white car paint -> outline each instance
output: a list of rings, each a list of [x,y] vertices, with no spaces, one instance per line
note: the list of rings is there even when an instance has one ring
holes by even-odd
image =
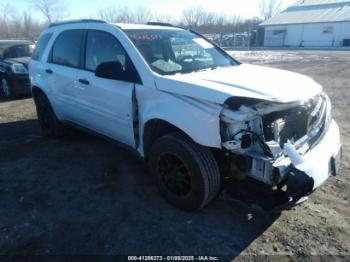
[[[219,125],[220,125],[220,113],[222,109],[222,106],[200,102],[196,100],[152,89],[146,89],[142,86],[138,85],[136,87],[136,94],[139,110],[139,123],[144,127],[148,121],[155,119],[163,120],[177,127],[186,133],[197,143],[206,146],[216,148],[221,148],[221,141]],[[144,155],[142,140],[144,128],[141,128],[140,140],[141,144],[138,149],[141,155]]]
[[[334,121],[318,147],[304,155],[286,145],[286,157],[284,163],[278,163],[273,159],[238,148],[241,136],[231,141],[223,141],[222,132],[224,127],[232,135],[250,125],[258,135],[263,136],[261,117],[265,114],[304,103],[322,92],[322,87],[310,78],[299,74],[282,70],[244,64],[225,68],[219,68],[192,73],[163,76],[152,71],[140,53],[123,31],[123,29],[155,29],[182,30],[174,27],[97,23],[73,23],[48,28],[44,33],[52,33],[53,35],[40,61],[31,61],[30,70],[32,86],[39,87],[48,97],[59,119],[70,121],[133,147],[141,156],[145,156],[143,141],[144,127],[150,121],[157,119],[163,120],[177,127],[202,146],[224,150],[226,154],[232,153],[247,154],[256,160],[253,164],[253,170],[250,176],[270,185],[272,168],[293,165],[315,179],[315,187],[320,186],[328,176],[329,172],[328,164],[330,157],[338,152],[340,145],[339,131]],[[142,83],[138,84],[121,81],[97,78],[93,73],[47,63],[51,48],[59,33],[70,29],[100,30],[111,34],[118,39],[133,62],[140,76]],[[244,105],[234,112],[225,103],[230,97],[241,97],[257,99],[265,102],[253,109]],[[275,147],[277,154],[282,150],[276,143],[266,143],[271,148]],[[91,84],[87,87],[78,82],[82,78],[88,80]],[[134,116],[138,121],[138,133],[133,128]],[[47,68],[54,72],[53,76],[46,74]],[[322,165],[317,165],[317,159],[322,159]],[[260,150],[257,145],[253,150]]]
[[[326,181],[330,174],[329,165],[329,159],[336,156],[340,150],[340,144],[339,127],[333,119],[328,131],[321,142],[305,156],[301,156],[297,151],[294,146],[289,144],[285,146],[286,152],[294,166],[299,170],[305,172],[308,176],[314,180],[313,190],[316,189]]]
[[[164,91],[183,95],[219,104],[223,104],[227,99],[233,96],[240,97],[246,97],[284,103],[295,101],[305,100],[318,94],[322,91],[322,87],[310,78],[300,74],[284,70],[270,68],[246,64],[242,64],[237,66],[225,68],[220,68],[187,74],[182,74],[171,76],[157,76],[156,79],[157,88]]]
[[[75,106],[78,107],[74,110],[79,112],[77,122],[88,128],[104,135],[120,141],[130,146],[135,147],[135,139],[133,133],[133,101],[132,97],[134,92],[134,83],[100,78],[96,77],[93,72],[82,70],[78,70],[77,75],[77,79],[84,79],[90,82],[89,86],[77,81],[77,87],[73,89],[72,97],[76,98]]]

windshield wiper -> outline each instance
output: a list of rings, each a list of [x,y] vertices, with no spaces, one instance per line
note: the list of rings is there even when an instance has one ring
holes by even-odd
[[[185,74],[189,74],[195,72],[200,72],[210,70],[214,70],[218,68],[218,66],[214,66],[210,67],[195,69],[179,71],[167,72],[166,71],[165,75],[170,75]]]
[[[197,69],[192,71],[193,72],[197,72],[210,70],[214,70],[218,68],[218,66],[211,66],[213,67],[209,67]]]

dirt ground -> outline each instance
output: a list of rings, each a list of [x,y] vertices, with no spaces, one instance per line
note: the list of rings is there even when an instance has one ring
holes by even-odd
[[[284,261],[309,259],[319,261],[350,260],[350,177],[350,52],[320,51],[275,51],[251,52],[231,52],[240,61],[296,71],[310,76],[323,85],[333,101],[333,113],[341,128],[343,145],[343,164],[338,176],[330,179],[302,205],[278,214],[263,215],[229,202],[218,199],[199,213],[187,213],[174,208],[163,200],[145,169],[142,160],[125,150],[104,140],[80,133],[60,140],[48,140],[42,136],[37,121],[32,100],[27,98],[11,101],[0,99],[0,258],[9,260],[15,255],[95,255],[101,260],[108,255],[206,255],[223,256],[223,260],[254,261],[269,260]]]

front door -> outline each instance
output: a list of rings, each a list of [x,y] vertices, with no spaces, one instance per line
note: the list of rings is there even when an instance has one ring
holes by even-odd
[[[78,99],[80,111],[79,121],[81,125],[133,147],[135,147],[133,120],[135,111],[134,108],[133,98],[135,83],[133,82],[100,78],[95,76],[95,69],[102,63],[119,61],[125,70],[129,70],[132,65],[127,54],[117,39],[112,35],[103,31],[91,30],[87,32],[86,41],[85,60],[83,68],[78,70],[77,75],[77,81],[78,87],[75,95]]]

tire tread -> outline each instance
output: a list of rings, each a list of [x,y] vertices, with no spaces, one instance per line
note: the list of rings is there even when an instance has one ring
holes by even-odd
[[[202,203],[198,209],[199,211],[201,209],[211,202],[217,195],[220,188],[220,177],[221,177],[218,165],[212,153],[209,149],[197,144],[190,139],[179,133],[173,133],[165,135],[161,138],[171,139],[181,144],[191,152],[200,168],[202,176],[204,181],[205,191],[205,197],[202,202]]]

